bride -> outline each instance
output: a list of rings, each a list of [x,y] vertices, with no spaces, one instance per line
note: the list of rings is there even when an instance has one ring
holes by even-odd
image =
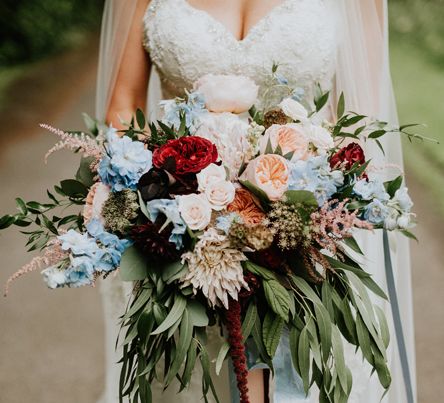
[[[182,95],[200,77],[208,73],[245,75],[254,79],[259,86],[264,85],[274,63],[279,63],[279,74],[293,86],[302,87],[308,100],[314,84],[320,83],[323,89],[331,89],[334,98],[344,91],[348,108],[395,124],[396,116],[388,69],[386,1],[381,0],[107,0],[102,31],[97,100],[97,116],[118,127],[122,118],[128,121],[137,107],[145,108],[151,117],[155,117],[158,100]],[[118,403],[119,367],[120,352],[114,349],[118,331],[118,318],[123,312],[131,291],[117,279],[103,282],[106,334],[106,386],[102,403]],[[415,391],[413,324],[409,257],[407,240],[391,234],[391,251],[411,374],[413,395]],[[273,401],[277,403],[315,402],[319,400],[313,391],[307,398],[296,386],[289,394],[281,393],[282,383],[268,382],[267,371],[256,368],[249,373],[250,402]],[[346,358],[354,380],[351,402],[378,403],[383,393],[377,378],[364,363],[360,354],[350,348]],[[391,324],[392,339],[388,353],[393,382],[382,402],[399,403],[414,401],[407,396],[394,330],[390,304],[375,299],[383,308]],[[386,285],[381,233],[363,235],[360,240],[368,258],[366,268],[381,287]],[[200,376],[196,376],[188,391],[177,395],[177,384],[163,392],[161,386],[153,385],[153,402],[195,402],[201,400]],[[396,135],[385,140],[386,156],[370,145],[366,145],[366,155],[384,166],[402,165],[400,140]],[[230,402],[229,371],[227,367],[216,382],[221,402]]]

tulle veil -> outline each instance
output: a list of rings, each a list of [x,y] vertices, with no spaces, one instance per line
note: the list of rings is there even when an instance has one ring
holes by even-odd
[[[334,0],[341,13],[342,42],[337,55],[337,64],[333,95],[337,99],[342,92],[345,93],[347,110],[356,111],[397,125],[397,114],[389,68],[387,0]],[[106,0],[102,26],[96,104],[96,116],[100,119],[104,119],[109,105],[138,0]],[[406,340],[413,382],[415,378],[414,365],[415,361],[409,249],[408,241],[400,235],[390,235],[391,249],[394,266],[396,284],[401,307],[401,314]],[[385,155],[383,155],[375,144],[366,144],[365,153],[379,165],[403,167],[400,135],[393,134],[382,139]],[[383,398],[382,402],[407,402],[395,340],[392,336],[392,345],[389,352],[392,374],[395,380],[388,394]],[[384,265],[382,253],[382,234],[368,234],[361,237],[360,242],[373,264]],[[148,110],[154,110],[161,95],[159,79],[154,68],[150,77],[150,84],[147,90]],[[368,382],[368,402],[379,401],[382,393],[378,383],[377,377],[373,376]],[[380,285],[386,286],[385,274],[381,271],[373,273],[374,278]],[[390,319],[391,313],[390,304],[379,302]],[[384,175],[393,177],[390,169],[386,169]],[[412,385],[414,392],[417,385]]]

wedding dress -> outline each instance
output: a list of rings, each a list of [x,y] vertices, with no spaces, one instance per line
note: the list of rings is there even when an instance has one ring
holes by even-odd
[[[144,45],[153,63],[156,73],[151,81],[150,90],[157,85],[156,79],[160,78],[161,98],[171,98],[182,95],[185,89],[191,89],[195,81],[205,74],[240,74],[250,77],[262,88],[265,83],[274,63],[279,64],[279,74],[288,81],[290,85],[303,88],[307,99],[311,99],[314,84],[319,83],[324,90],[334,89],[334,76],[338,74],[336,57],[343,37],[339,32],[342,22],[335,0],[284,0],[253,26],[243,39],[239,40],[220,22],[208,13],[192,6],[185,0],[152,0],[146,12],[143,23],[145,34]],[[118,317],[123,313],[131,291],[128,285],[123,286],[118,278],[108,279],[103,283],[106,329],[106,391],[102,399],[103,403],[116,403],[118,399],[119,367],[116,363],[120,358],[120,349],[115,350],[115,342],[118,332]],[[394,235],[391,241],[397,284],[399,291],[410,362],[414,365],[412,314],[411,309],[411,290],[407,241]],[[371,376],[369,368],[363,361],[361,353],[349,347],[347,351],[347,363],[353,374],[353,391],[349,401],[353,403],[380,403],[383,392],[376,375]],[[381,287],[385,285],[382,239],[381,234],[363,234],[360,240],[367,257],[365,266]],[[174,384],[163,393],[160,385],[153,385],[154,403],[185,402],[189,403],[200,401],[202,396],[199,370],[196,366],[196,372],[189,390],[177,395],[178,385]],[[402,403],[406,401],[395,339],[393,336],[388,353],[393,379],[392,387],[382,401],[388,403]],[[228,369],[224,368],[220,377],[215,378],[221,402],[230,402]],[[275,403],[318,402],[316,390],[304,399],[300,390],[295,392],[293,398]],[[391,323],[390,305],[375,298],[375,303],[381,305]],[[148,113],[152,113],[159,96],[152,96]],[[377,152],[369,147],[366,152],[378,160]],[[211,337],[215,341],[219,335],[215,333]]]

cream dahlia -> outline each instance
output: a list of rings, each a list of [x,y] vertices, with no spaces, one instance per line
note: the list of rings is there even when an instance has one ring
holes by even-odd
[[[182,255],[182,262],[188,264],[188,271],[181,281],[184,287],[191,285],[195,294],[200,290],[205,296],[213,307],[221,303],[227,310],[229,302],[229,295],[232,299],[237,300],[239,291],[243,288],[249,288],[244,279],[241,262],[247,260],[246,256],[241,252],[231,247],[230,242],[226,236],[219,234],[216,229],[211,228],[202,235],[193,252],[188,252]]]

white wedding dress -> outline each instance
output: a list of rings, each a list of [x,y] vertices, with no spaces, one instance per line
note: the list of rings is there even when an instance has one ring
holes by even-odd
[[[192,6],[185,0],[152,0],[144,17],[145,45],[160,80],[162,98],[170,98],[183,94],[185,89],[191,89],[194,82],[204,74],[241,74],[252,78],[258,84],[262,86],[270,73],[274,62],[279,64],[279,74],[286,78],[290,85],[304,88],[307,99],[311,98],[313,85],[319,82],[324,90],[332,88],[336,65],[336,58],[341,36],[337,33],[341,22],[335,6],[335,0],[285,0],[251,28],[244,39],[238,41],[229,30],[213,16]],[[131,291],[128,286],[123,287],[118,279],[108,279],[102,283],[105,309],[107,358],[106,367],[106,388],[102,403],[118,403],[119,367],[116,363],[120,358],[120,351],[115,349],[118,317],[123,313]],[[405,240],[397,236],[392,238],[393,256],[408,348],[410,363],[414,366],[413,334],[408,246]],[[354,383],[350,403],[380,403],[383,392],[376,375],[371,376],[368,366],[363,363],[361,354],[350,347],[347,352],[347,363],[353,373]],[[381,234],[367,234],[361,237],[361,243],[368,257],[366,268],[380,285],[385,285],[384,266]],[[199,370],[196,366],[196,374],[189,391],[177,395],[177,385],[173,385],[163,394],[160,385],[153,385],[155,403],[192,403],[200,401],[202,397]],[[393,379],[392,387],[382,401],[392,403],[402,403],[406,402],[395,338],[393,337],[388,353]],[[230,402],[227,368],[217,380],[217,387],[222,403]],[[304,400],[296,397],[287,401],[277,401],[274,403],[318,402],[316,391]],[[390,304],[374,300],[384,308],[390,323]],[[158,85],[156,74],[150,85]],[[156,99],[151,99],[151,109],[155,108]]]

